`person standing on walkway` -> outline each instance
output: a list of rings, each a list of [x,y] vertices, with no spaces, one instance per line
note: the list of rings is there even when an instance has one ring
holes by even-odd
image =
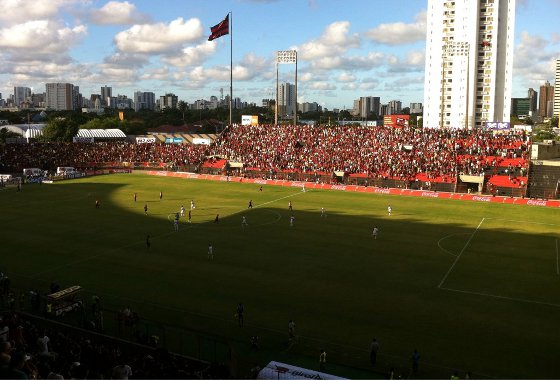
[[[322,349],[320,354],[319,361],[319,365],[320,371],[324,371],[325,370],[326,360],[326,351],[323,349]]]
[[[295,328],[296,326],[294,321],[292,320],[290,320],[288,326],[289,340],[290,342],[294,340],[295,338]]]

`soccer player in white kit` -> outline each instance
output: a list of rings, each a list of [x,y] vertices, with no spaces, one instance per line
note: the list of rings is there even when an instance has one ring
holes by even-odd
[[[387,209],[388,211],[389,216],[393,215],[392,214],[392,208],[390,204]]]
[[[246,228],[244,227],[248,226],[248,224],[245,216],[242,216],[242,219],[241,224],[242,228]]]
[[[296,218],[292,215],[290,218],[290,227],[293,227],[295,219]]]
[[[208,249],[208,257],[209,259],[213,259],[213,248],[212,244],[209,244]]]
[[[184,217],[185,213],[185,209],[183,205],[182,205],[180,209],[180,216],[183,217]]]
[[[373,239],[377,239],[377,238],[379,231],[378,227],[376,226],[375,225],[373,229],[372,236],[375,238]]]

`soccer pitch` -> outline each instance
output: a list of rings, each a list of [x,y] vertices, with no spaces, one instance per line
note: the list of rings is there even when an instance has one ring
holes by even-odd
[[[467,370],[480,377],[554,378],[560,375],[558,319],[560,312],[560,277],[558,265],[559,209],[317,190],[301,191],[297,188],[251,184],[154,177],[138,174],[121,174],[24,187],[22,191],[0,191],[0,227],[4,235],[1,270],[11,275],[14,285],[23,288],[41,286],[44,293],[53,280],[63,285],[79,284],[115,308],[130,306],[143,317],[163,323],[203,331],[242,346],[254,334],[260,334],[262,349],[260,353],[246,353],[250,360],[285,358],[287,353],[315,365],[321,348],[327,349],[329,362],[369,369],[368,345],[375,336],[381,344],[376,368],[383,372],[394,366],[407,376],[412,349],[417,348],[421,355],[419,377],[448,377],[456,370],[463,375]],[[182,216],[176,232],[172,221],[182,205],[189,211],[191,199],[195,203],[190,222]],[[296,321],[298,343],[287,345],[287,326],[290,319]],[[239,328],[233,315],[239,301],[245,304],[245,327]],[[213,246],[214,259],[207,258],[209,243]],[[371,235],[374,225],[380,229],[377,240]],[[150,235],[151,248],[146,247],[146,235]],[[244,215],[249,226],[240,225]]]

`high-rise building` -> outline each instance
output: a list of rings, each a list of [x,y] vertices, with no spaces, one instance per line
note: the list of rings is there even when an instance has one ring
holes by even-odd
[[[554,94],[553,116],[560,117],[560,90],[558,90]],[[555,74],[555,88],[560,89],[560,59],[556,59]]]
[[[151,110],[155,110],[155,94],[152,92],[144,92],[138,91],[134,93],[134,109],[136,112],[142,109]]]
[[[285,82],[280,84],[278,88],[278,114],[282,116],[288,116],[292,117],[294,113],[295,109],[295,85],[290,83]]]
[[[110,107],[111,103],[112,91],[112,87],[104,86],[102,87],[101,88],[101,97],[102,105],[105,106]]]
[[[27,87],[14,87],[14,103],[16,107],[19,107],[31,97],[31,88]]]
[[[400,114],[402,111],[402,102],[397,100],[393,100],[389,102],[388,101],[387,110],[387,114],[389,115]]]
[[[380,109],[380,97],[373,97],[360,97],[359,102],[359,116],[363,118],[368,118],[372,113],[379,117]]]
[[[529,115],[531,116],[536,115],[536,113],[538,109],[538,92],[533,89],[534,88],[529,88],[528,90],[529,106]]]
[[[530,99],[528,98],[512,98],[511,113],[513,115],[515,115],[519,117],[524,117],[529,116],[530,106]]]
[[[513,59],[515,11],[515,0],[428,0],[424,100],[424,126],[431,128],[478,128],[483,126],[485,122],[508,122],[510,117]]]
[[[423,107],[422,103],[410,103],[410,114],[421,114],[423,111]]]
[[[554,104],[554,86],[551,86],[550,82],[546,81],[545,85],[540,86],[539,107],[539,117],[550,117],[554,111],[550,109],[550,104]]]
[[[73,92],[73,85],[69,83],[46,83],[46,108],[54,110],[73,110],[74,103]]]
[[[168,108],[175,109],[177,108],[178,102],[178,98],[175,94],[169,93],[164,96],[160,96],[159,104],[160,110],[163,110]]]

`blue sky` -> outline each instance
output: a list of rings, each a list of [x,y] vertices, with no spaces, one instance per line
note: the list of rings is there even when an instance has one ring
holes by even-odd
[[[426,0],[159,0],[100,1],[96,0],[1,0],[0,5],[0,92],[4,99],[13,93],[13,86],[31,87],[34,92],[44,92],[46,82],[69,82],[79,86],[84,96],[100,92],[100,86],[113,86],[113,94],[133,96],[134,91],[153,91],[158,97],[169,91],[188,103],[220,95],[220,87],[227,95],[229,88],[230,35],[208,43],[209,29],[232,11],[234,97],[259,104],[262,98],[274,98],[276,50],[298,50],[298,101],[316,102],[327,108],[352,108],[354,99],[364,96],[380,96],[382,103],[397,99],[405,104],[423,101]],[[524,97],[529,86],[537,89],[546,80],[554,81],[554,60],[560,57],[560,30],[557,26],[557,16],[560,12],[560,0],[517,0],[513,97]],[[280,65],[280,80],[294,82],[294,65]]]

